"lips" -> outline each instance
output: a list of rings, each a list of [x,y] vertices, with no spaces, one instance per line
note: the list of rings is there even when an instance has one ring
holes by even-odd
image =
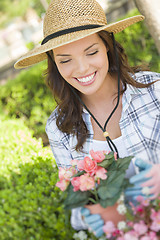
[[[90,81],[94,78],[95,74],[95,73],[92,74],[86,77],[81,78],[77,78],[78,81],[84,83],[86,83]]]

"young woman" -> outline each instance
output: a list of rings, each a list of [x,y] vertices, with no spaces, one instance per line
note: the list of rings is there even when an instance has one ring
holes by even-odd
[[[52,150],[58,166],[64,166],[69,167],[71,159],[83,159],[85,155],[89,155],[90,149],[99,150],[109,150],[116,151],[121,158],[130,155],[136,156],[125,174],[136,187],[126,190],[126,196],[134,198],[138,195],[142,194],[142,187],[149,187],[150,191],[150,198],[156,198],[160,192],[160,106],[160,74],[141,70],[137,68],[131,68],[128,63],[126,55],[122,46],[114,40],[114,34],[139,21],[143,20],[144,16],[136,16],[108,25],[103,10],[95,0],[53,0],[49,7],[44,20],[44,39],[41,45],[28,53],[19,60],[15,65],[16,69],[26,67],[48,58],[48,70],[47,83],[56,98],[58,105],[47,121],[46,130]],[[76,229],[82,229],[89,226],[98,237],[103,233],[102,228],[103,222],[99,215],[92,215],[87,208],[79,209],[73,209],[71,220],[72,226]],[[109,215],[107,208],[104,211]]]

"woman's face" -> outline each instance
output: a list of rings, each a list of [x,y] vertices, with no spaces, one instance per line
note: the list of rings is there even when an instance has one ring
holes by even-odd
[[[90,95],[94,94],[102,89],[106,81],[108,70],[108,60],[107,51],[106,47],[101,39],[96,33],[92,35],[84,38],[57,48],[53,50],[54,58],[55,58],[55,62],[60,73],[65,80],[75,88],[83,94]]]

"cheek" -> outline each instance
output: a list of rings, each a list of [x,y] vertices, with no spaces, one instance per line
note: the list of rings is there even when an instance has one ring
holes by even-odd
[[[64,64],[65,65],[61,64],[63,65],[57,64],[57,69],[58,67],[59,72],[61,75],[65,80],[70,77],[72,73],[72,69],[68,66]]]
[[[102,54],[100,58],[99,57],[98,65],[100,69],[104,71],[108,71],[109,64],[107,54],[103,53],[105,54]]]

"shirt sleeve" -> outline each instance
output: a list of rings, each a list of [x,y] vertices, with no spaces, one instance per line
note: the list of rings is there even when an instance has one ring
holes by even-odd
[[[158,76],[157,80],[159,80],[155,83],[154,84],[155,89],[154,87],[155,94],[158,100],[160,101],[160,74],[158,74],[157,78]]]
[[[70,165],[70,161],[72,160],[72,156],[69,149],[68,150],[67,144],[66,144],[61,140],[60,131],[53,127],[55,123],[48,123],[47,121],[46,130],[46,134],[47,134],[50,145],[52,151],[56,162],[58,167],[69,167]]]
[[[67,146],[66,141],[67,143],[67,137],[66,139],[64,135],[63,141],[61,140],[60,131],[55,127],[53,122],[51,123],[50,124],[48,120],[46,127],[46,133],[48,137],[50,145],[52,151],[58,167],[69,167],[70,165],[70,161],[72,158],[72,156],[68,147]],[[72,210],[71,219],[71,224],[74,229],[77,230],[87,229],[87,227],[85,223],[82,219],[81,212],[80,213],[81,208],[76,208]]]
[[[78,231],[79,230],[84,230],[88,228],[84,221],[83,221],[81,213],[81,207],[73,209],[72,208],[71,223],[72,227],[76,230]]]

